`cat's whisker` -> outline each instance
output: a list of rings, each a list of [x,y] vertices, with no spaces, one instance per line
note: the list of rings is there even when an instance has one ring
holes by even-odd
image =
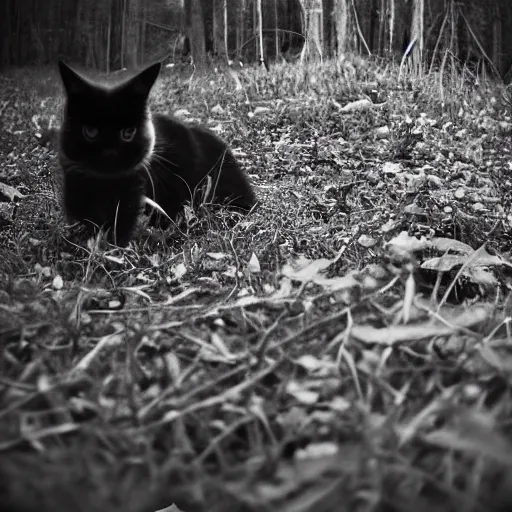
[[[164,141],[160,140],[155,143],[154,151],[158,152],[162,149],[165,153],[166,152],[170,150],[179,149],[179,145],[174,141]]]
[[[166,163],[175,167],[179,167],[179,165],[162,156],[161,154],[154,152],[152,156],[154,159],[160,162]]]
[[[151,186],[151,190],[152,194],[151,199],[155,200],[156,196],[156,190],[154,180],[150,169],[150,165],[148,162],[146,165],[145,161],[142,166],[142,167],[148,178],[148,180]]]

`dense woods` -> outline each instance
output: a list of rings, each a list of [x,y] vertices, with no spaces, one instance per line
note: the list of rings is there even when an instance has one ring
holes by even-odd
[[[350,51],[374,55],[400,57],[410,42],[414,41],[411,52],[412,62],[435,66],[449,58],[452,63],[469,62],[505,76],[512,58],[512,2],[504,0],[77,0],[3,0],[0,5],[0,63],[2,67],[54,62],[59,56],[86,66],[108,71],[137,66],[152,59],[166,57],[176,60],[190,55],[198,68],[217,60],[272,61],[276,59],[297,57],[319,59]]]

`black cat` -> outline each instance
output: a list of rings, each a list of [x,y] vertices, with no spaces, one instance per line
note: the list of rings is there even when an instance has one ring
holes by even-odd
[[[198,190],[211,176],[210,201],[225,202],[248,211],[256,203],[256,197],[248,180],[226,143],[207,129],[197,126],[189,126],[167,115],[151,114],[148,105],[148,96],[161,68],[160,62],[150,66],[126,81],[113,86],[101,85],[83,77],[60,60],[59,67],[67,97],[60,140],[60,161],[64,176],[63,191],[64,207],[68,217],[93,227],[103,227],[109,230],[109,239],[122,247],[129,242],[143,205],[144,196],[154,200],[173,220],[188,201],[197,201]],[[153,214],[151,223],[160,224],[164,216]]]

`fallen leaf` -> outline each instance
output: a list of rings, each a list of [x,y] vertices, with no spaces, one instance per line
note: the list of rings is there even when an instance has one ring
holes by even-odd
[[[272,109],[268,107],[260,106],[258,106],[254,109],[253,114],[256,115],[267,113],[272,111]]]
[[[401,172],[402,168],[401,164],[397,163],[389,162],[385,162],[383,166],[383,173],[388,174],[397,174]]]
[[[63,280],[61,276],[60,275],[56,275],[52,282],[52,285],[55,290],[61,290],[63,287]]]
[[[224,112],[224,110],[220,104],[216,104],[215,106],[211,108],[211,112],[215,114],[223,114]]]
[[[463,272],[464,275],[469,277],[474,283],[484,286],[497,286],[498,282],[497,278],[492,274],[482,268],[472,268],[470,267]]]
[[[259,261],[255,253],[252,253],[251,257],[248,264],[248,270],[252,273],[259,273],[261,270]]]
[[[191,115],[189,111],[186,109],[179,109],[175,111],[174,111],[173,115],[176,117],[186,117]]]
[[[457,331],[461,328],[468,328],[483,321],[488,318],[492,311],[492,307],[488,305],[477,305],[459,312],[452,313],[444,316],[445,323],[435,319],[431,321],[408,325],[394,325],[382,328],[377,328],[367,325],[355,325],[351,328],[350,333],[353,337],[367,343],[372,343],[384,345],[391,345],[402,342],[409,342],[429,338],[436,336],[444,336],[449,335]]]
[[[18,191],[15,187],[10,186],[4,183],[0,182],[0,199],[2,195],[4,197],[11,202],[17,199],[21,199],[25,197],[25,195],[24,195]]]
[[[512,446],[508,440],[494,427],[494,419],[491,414],[478,411],[469,411],[463,414],[458,414],[457,420],[448,426],[426,434],[422,436],[423,440],[429,443],[440,447],[475,453],[479,455],[484,455],[512,467]]]
[[[227,255],[226,253],[218,252],[207,252],[206,255],[215,260],[219,260],[223,259],[227,257]]]
[[[375,246],[377,242],[378,241],[374,238],[365,234],[363,234],[358,238],[358,242],[362,247],[369,248]]]
[[[326,456],[332,456],[338,453],[339,449],[340,449],[338,444],[333,442],[319,442],[315,443],[311,443],[305,448],[296,452],[295,457],[300,460],[322,458]]]
[[[314,356],[312,355],[304,355],[297,359],[296,363],[303,367],[310,372],[315,370],[324,366],[324,363]]]
[[[320,395],[318,392],[309,389],[303,385],[293,380],[287,383],[286,392],[292,396],[300,403],[307,405],[311,405],[317,403],[319,399]]]
[[[368,99],[361,99],[347,104],[340,109],[340,112],[344,112],[345,113],[349,112],[367,110],[373,107],[374,106],[372,102]]]
[[[394,229],[397,224],[398,226],[398,221],[393,219],[389,219],[386,223],[381,226],[380,229],[383,233],[386,233]]]
[[[450,250],[461,253],[466,254],[470,254],[474,252],[474,249],[468,245],[460,241],[443,237],[435,237],[430,242],[430,246],[433,248],[443,252]]]
[[[375,129],[375,135],[379,138],[383,139],[388,137],[390,133],[390,130],[388,126],[383,126]]]
[[[171,504],[171,505],[165,508],[157,510],[157,511],[154,512],[185,512],[180,509],[174,504]]]
[[[426,211],[424,209],[413,203],[413,204],[406,205],[404,208],[404,213],[411,215],[419,215],[421,216],[426,215]]]
[[[187,268],[185,264],[184,263],[180,263],[176,265],[171,267],[171,272],[174,278],[178,280],[182,278],[186,273],[187,272]]]
[[[395,252],[401,253],[405,252],[407,253],[411,253],[423,250],[429,247],[430,242],[424,237],[422,237],[419,239],[413,236],[409,235],[407,231],[402,231],[401,233],[387,243],[386,247]]]
[[[462,265],[468,260],[468,256],[453,255],[447,254],[439,257],[432,258],[426,261],[421,264],[421,268],[429,270],[433,270],[441,272],[446,272],[451,271],[454,267]]]
[[[329,267],[333,263],[338,260],[342,253],[341,250],[333,260],[322,258],[315,260],[310,260],[301,255],[294,262],[287,263],[283,266],[281,271],[283,275],[293,280],[304,282],[312,282],[332,291],[350,288],[361,285],[355,278],[357,272],[350,272],[346,275],[341,277],[327,278],[321,272]]]
[[[110,255],[105,254],[104,257],[106,259],[113,262],[120,264],[124,264],[125,260],[124,261],[124,257],[118,257]]]

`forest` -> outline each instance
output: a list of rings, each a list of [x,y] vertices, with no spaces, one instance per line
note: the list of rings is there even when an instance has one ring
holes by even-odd
[[[304,51],[309,58],[320,59],[354,51],[360,55],[400,58],[413,40],[412,57],[431,66],[440,66],[447,57],[456,62],[470,62],[475,66],[482,66],[495,74],[505,77],[512,62],[512,34],[507,28],[512,24],[512,4],[506,0],[200,0],[78,0],[71,2],[64,0],[4,0],[0,6],[0,67],[52,63],[58,58],[64,58],[87,67],[109,72],[138,66],[156,59],[168,58],[174,61],[190,55],[196,67],[203,68],[213,61],[227,62],[239,59],[247,63],[289,59]]]
[[[0,512],[511,512],[512,491],[512,0],[0,0]]]

